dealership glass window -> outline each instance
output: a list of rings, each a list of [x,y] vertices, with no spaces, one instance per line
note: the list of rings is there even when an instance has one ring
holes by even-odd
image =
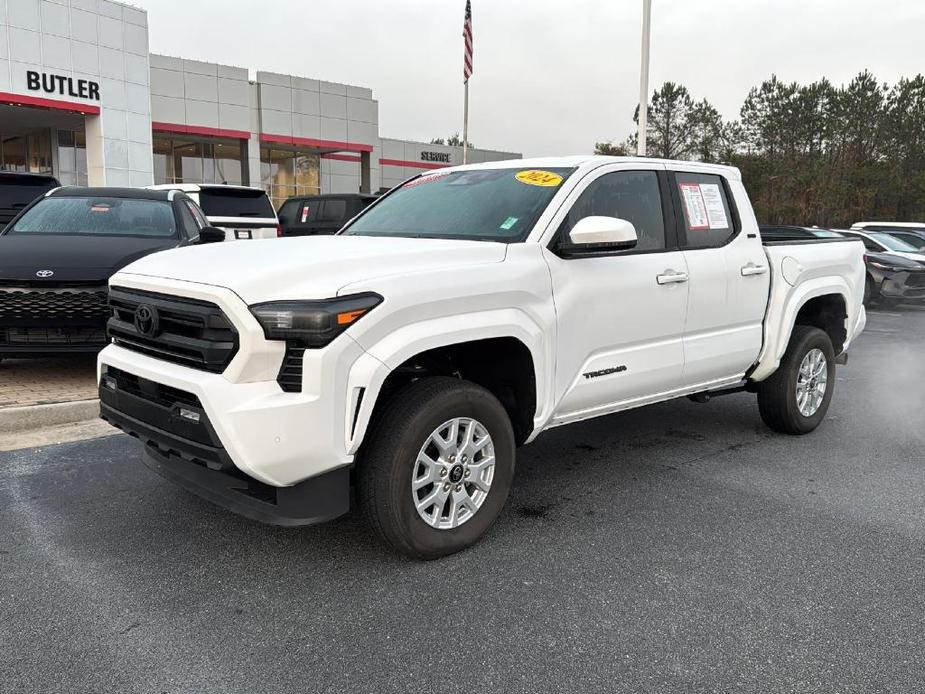
[[[53,173],[51,130],[37,130],[29,133],[12,135],[0,132],[0,170],[19,172],[25,172],[47,174]]]
[[[87,175],[86,142],[85,133],[81,131],[57,130],[58,165],[58,177],[63,185],[87,185]]]
[[[154,136],[153,141],[154,167],[155,182],[159,184],[170,183],[225,183],[233,185],[241,185],[245,183],[243,149],[240,142],[235,140],[193,140]]]
[[[264,147],[261,151],[261,183],[278,210],[286,200],[295,195],[311,195],[320,193],[320,155],[316,153],[277,149]]]

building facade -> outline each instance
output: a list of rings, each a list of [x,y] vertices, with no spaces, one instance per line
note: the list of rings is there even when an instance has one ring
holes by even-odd
[[[0,170],[53,173],[65,184],[131,186],[176,182],[243,184],[264,187],[277,205],[291,195],[335,192],[373,192],[394,186],[417,172],[463,163],[461,148],[384,138],[379,134],[379,103],[369,88],[258,70],[252,80],[245,68],[149,54],[146,11],[108,0],[0,0]],[[469,150],[469,161],[476,162],[521,157],[512,152]]]

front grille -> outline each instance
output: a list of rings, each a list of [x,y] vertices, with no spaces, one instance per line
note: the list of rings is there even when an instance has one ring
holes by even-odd
[[[104,345],[106,341],[105,329],[101,328],[80,328],[76,327],[48,328],[25,327],[23,328],[0,328],[0,345],[22,345],[33,346],[38,345],[61,346],[81,346]]]
[[[284,392],[302,392],[302,387],[303,360],[305,349],[304,345],[300,345],[292,342],[287,342],[285,355],[279,372],[276,380]]]
[[[7,322],[29,323],[37,321],[46,322],[50,320],[78,322],[97,321],[102,325],[108,313],[107,306],[107,291],[105,286],[45,288],[6,286],[0,286],[0,320]]]
[[[905,284],[910,287],[925,287],[925,272],[919,272],[917,273],[910,273]]]
[[[215,373],[222,373],[238,351],[238,333],[219,307],[210,302],[187,298],[113,287],[110,292],[110,306],[112,314],[107,326],[110,335],[116,343],[128,349],[170,362]],[[156,317],[156,329],[145,333],[136,328],[135,313],[140,306],[146,306]]]

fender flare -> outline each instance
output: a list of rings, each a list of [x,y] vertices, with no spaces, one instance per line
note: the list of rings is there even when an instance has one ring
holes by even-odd
[[[810,300],[829,295],[838,295],[845,301],[846,309],[849,305],[850,287],[842,277],[828,276],[805,281],[792,289],[784,302],[778,304],[782,308],[774,309],[773,297],[764,328],[764,344],[755,367],[749,375],[749,380],[757,382],[763,381],[776,371],[789,343],[798,313]],[[853,334],[852,326],[846,326],[849,340]]]
[[[543,330],[527,313],[516,309],[497,309],[441,317],[408,324],[386,335],[376,343],[367,345],[359,344],[365,351],[354,363],[348,375],[344,435],[347,454],[355,454],[365,438],[373,411],[386,378],[399,366],[414,356],[433,349],[469,342],[495,338],[513,338],[519,340],[528,350],[532,358],[536,388],[536,411],[533,416],[534,430],[528,440],[532,440],[551,411],[553,357]]]

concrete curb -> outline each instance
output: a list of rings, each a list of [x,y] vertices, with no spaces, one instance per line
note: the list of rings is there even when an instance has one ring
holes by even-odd
[[[29,406],[0,408],[0,433],[7,434],[31,431],[58,425],[89,421],[99,417],[99,399],[93,399],[61,403],[44,404]]]

